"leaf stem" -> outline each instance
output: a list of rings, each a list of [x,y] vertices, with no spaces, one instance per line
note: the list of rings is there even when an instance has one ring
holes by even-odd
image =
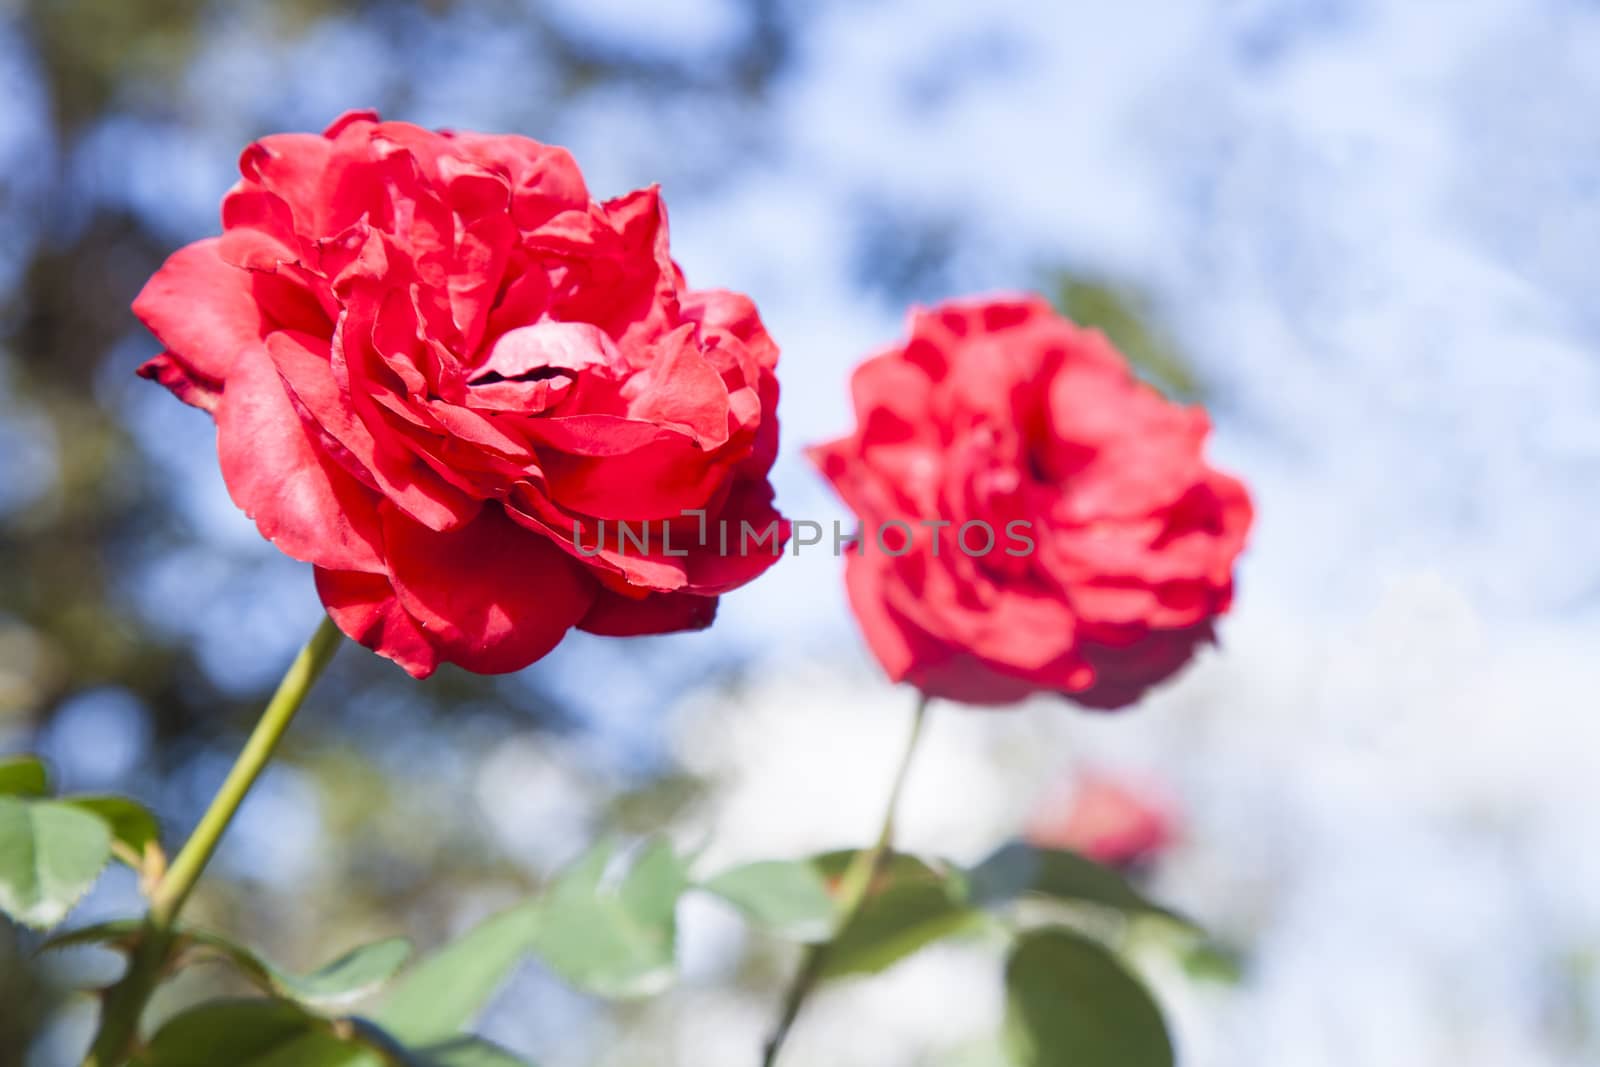
[[[840,915],[835,934],[848,928],[860,914],[876,881],[893,855],[893,842],[900,799],[925,726],[930,697],[919,693],[908,738],[894,778],[878,836],[871,849],[856,854],[839,882]],[[820,979],[827,960],[830,943],[809,946],[783,1001],[779,1020],[765,1047],[762,1061],[763,1067],[774,1067],[791,1030]]]
[[[339,646],[341,634],[330,618],[325,617],[284,676],[221,787],[185,845],[152,891],[150,906],[123,978],[105,994],[100,1026],[82,1067],[116,1067],[127,1060],[137,1043],[140,1017],[169,964],[174,938],[174,924],[249,791],[261,775],[309,691]]]

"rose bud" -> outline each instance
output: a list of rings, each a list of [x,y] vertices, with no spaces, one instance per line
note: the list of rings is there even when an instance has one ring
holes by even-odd
[[[1047,800],[1030,823],[1025,836],[1029,843],[1039,847],[1072,850],[1104,865],[1126,869],[1145,865],[1159,856],[1174,842],[1177,832],[1170,805],[1151,791],[1095,773],[1083,776],[1070,793],[1058,793]]]

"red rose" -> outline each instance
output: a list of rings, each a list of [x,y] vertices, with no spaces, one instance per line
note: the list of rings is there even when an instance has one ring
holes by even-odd
[[[1070,794],[1054,796],[1032,822],[1026,835],[1029,842],[1041,847],[1076,851],[1102,864],[1123,868],[1136,867],[1155,858],[1172,844],[1176,836],[1175,821],[1168,803],[1156,797],[1151,790],[1139,789],[1100,775],[1086,775]]]
[[[846,556],[849,598],[872,650],[894,681],[907,680],[930,695],[979,704],[1011,703],[1037,691],[1056,691],[1094,708],[1122,707],[1177,670],[1213,633],[1212,620],[1230,606],[1233,564],[1242,548],[1253,511],[1241,483],[1206,466],[1201,451],[1210,425],[1203,411],[1171,404],[1139,381],[1102,334],[1073,326],[1037,297],[956,302],[912,314],[910,340],[863,363],[852,378],[858,428],[853,435],[812,450],[812,459],[863,523],[863,544]]]
[[[711,623],[718,595],[750,580],[773,562],[773,554],[723,555],[696,536],[700,521],[683,510],[764,528],[779,520],[767,476],[777,448],[775,348],[748,298],[720,290],[690,290],[669,255],[666,216],[655,187],[596,203],[567,152],[522,137],[434,132],[356,112],[320,134],[276,134],[252,145],[241,156],[242,179],[222,201],[223,234],[178,250],[144,288],[133,309],[167,349],[140,370],[216,418],[221,468],[232,498],[285,553],[313,564],[321,600],[344,632],[423,677],[444,659],[480,673],[516,670],[548,653],[572,626],[613,636],[701,628]],[[613,522],[650,520],[655,538],[648,551],[618,551]],[[673,542],[664,552],[659,530],[671,518]]]

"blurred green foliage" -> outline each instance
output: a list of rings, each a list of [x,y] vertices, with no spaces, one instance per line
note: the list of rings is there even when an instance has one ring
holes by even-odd
[[[1101,330],[1131,363],[1137,373],[1175,400],[1197,402],[1204,399],[1203,384],[1187,358],[1175,343],[1153,324],[1153,317],[1144,300],[1128,287],[1063,271],[1048,273],[1047,293],[1061,312],[1079,325]]]
[[[206,0],[28,0],[26,10],[43,65],[48,74],[57,119],[64,128],[76,128],[101,114],[112,102],[120,88],[129,81],[149,79],[171,80],[181,75],[194,42],[197,21],[206,7]]]

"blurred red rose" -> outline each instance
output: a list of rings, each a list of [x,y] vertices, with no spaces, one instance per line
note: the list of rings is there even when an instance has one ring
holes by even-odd
[[[1148,862],[1167,849],[1176,839],[1176,824],[1169,804],[1149,789],[1140,789],[1105,776],[1091,774],[1082,777],[1071,792],[1049,798],[1025,833],[1029,843],[1046,848],[1073,850],[1107,866],[1126,868]]]
[[[695,517],[675,521],[672,550],[663,552],[658,527],[687,508],[764,528],[778,519],[767,478],[777,447],[775,348],[748,298],[720,290],[690,290],[669,255],[666,216],[655,187],[596,203],[567,151],[520,137],[435,132],[354,112],[319,134],[270,135],[243,152],[240,180],[222,201],[223,234],[178,250],[144,288],[133,309],[167,349],[140,370],[216,418],[222,475],[234,500],[286,554],[314,564],[318,592],[343,631],[422,677],[446,660],[481,673],[516,670],[548,653],[571,627],[618,635],[700,628],[712,621],[718,597],[772,564],[773,554],[724,555],[698,543]],[[649,551],[620,551],[609,531],[598,554],[600,522],[653,520],[658,529]]]
[[[850,602],[874,654],[894,681],[907,680],[930,695],[977,704],[1008,704],[1037,691],[1055,691],[1098,709],[1124,706],[1179,669],[1213,634],[1212,621],[1230,606],[1233,565],[1244,544],[1253,509],[1241,483],[1206,466],[1202,453],[1210,423],[1202,410],[1174,405],[1137,379],[1102,334],[1073,326],[1037,297],[953,302],[911,315],[909,340],[862,363],[852,381],[858,427],[852,436],[812,449],[813,460],[862,522],[863,542],[846,556]]]

